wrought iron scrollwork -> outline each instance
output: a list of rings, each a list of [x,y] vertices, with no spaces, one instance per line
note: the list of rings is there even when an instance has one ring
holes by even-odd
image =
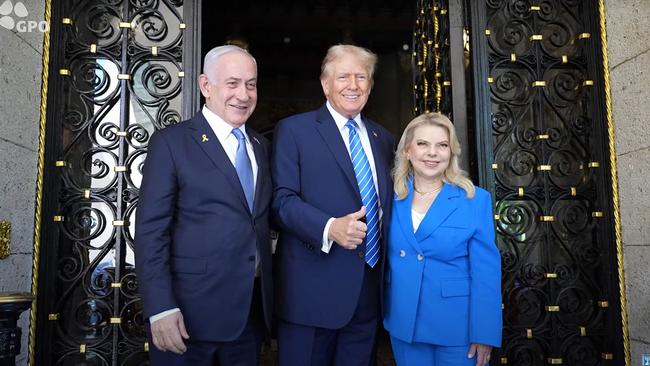
[[[147,362],[145,327],[134,268],[133,231],[141,173],[149,138],[154,131],[181,121],[181,86],[184,75],[182,55],[183,25],[183,2],[178,0],[109,0],[98,2],[68,2],[62,6],[64,16],[69,19],[62,28],[59,71],[60,90],[54,90],[61,104],[57,118],[63,138],[56,159],[65,163],[55,167],[60,184],[56,209],[58,228],[55,277],[48,280],[54,296],[39,310],[53,315],[40,329],[51,336],[50,363],[60,365],[92,364],[97,365],[139,365]]]
[[[503,348],[497,351],[497,358],[510,365],[541,365],[552,363],[575,365],[603,365],[602,354],[613,354],[617,336],[606,331],[618,314],[599,304],[604,299],[618,298],[618,294],[611,292],[612,279],[602,275],[616,269],[606,256],[614,254],[610,228],[602,224],[602,210],[609,198],[599,162],[606,153],[601,144],[606,126],[598,124],[599,107],[596,103],[594,81],[597,67],[593,55],[596,49],[590,42],[589,33],[599,33],[592,20],[598,7],[590,2],[547,0],[535,2],[523,0],[486,0],[489,79],[492,113],[491,127],[493,143],[498,244],[502,255],[504,314],[504,331]]]

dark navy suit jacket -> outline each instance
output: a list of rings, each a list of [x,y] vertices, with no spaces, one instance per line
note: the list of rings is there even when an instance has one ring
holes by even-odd
[[[259,251],[262,295],[267,326],[269,326],[272,307],[271,253],[268,216],[272,192],[269,165],[269,142],[251,129],[247,129],[258,166],[258,171],[253,214],[249,209],[235,169],[202,113],[198,113],[192,119],[156,132],[151,136],[140,190],[136,221],[136,269],[146,317],[177,307],[181,309],[189,335],[193,340],[228,341],[238,338],[247,323],[254,285],[256,249]]]
[[[332,329],[340,328],[349,322],[356,308],[364,275],[365,242],[355,250],[347,250],[334,243],[328,255],[321,251],[323,231],[329,218],[343,216],[359,210],[362,203],[350,157],[337,126],[327,108],[324,104],[320,109],[290,117],[280,122],[275,131],[272,165],[274,188],[273,211],[277,222],[281,229],[277,252],[276,310],[279,318],[293,323]],[[379,195],[384,221],[390,216],[392,189],[390,171],[393,155],[394,140],[391,134],[378,124],[362,116],[371,145],[377,174]],[[386,226],[384,223],[381,247],[380,271],[383,266]]]

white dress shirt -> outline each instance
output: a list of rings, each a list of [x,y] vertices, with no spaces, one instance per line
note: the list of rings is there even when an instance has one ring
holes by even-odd
[[[225,122],[225,121],[205,106],[202,109],[202,113],[225,151],[234,168],[235,164],[236,153],[239,143],[235,135],[232,134],[233,127]],[[254,192],[256,187],[257,179],[258,165],[256,161],[251,141],[245,130],[245,124],[239,127],[246,139],[246,148],[251,162],[254,180],[253,184]],[[150,324],[166,316],[181,310],[179,308],[175,308],[150,316]],[[259,253],[256,257],[256,275],[259,271]]]
[[[372,172],[375,189],[379,198],[379,193],[377,175],[372,148],[370,142],[365,124],[361,118],[360,113],[352,119],[359,125],[358,134],[360,138],[362,147],[367,157]],[[349,130],[347,126],[348,119],[334,110],[329,101],[327,101],[326,106],[334,120],[340,133],[349,155],[350,153],[349,134]],[[331,217],[327,222],[323,233],[321,250],[328,254],[330,250],[334,240],[328,240],[328,233],[331,225],[335,218]],[[382,211],[380,201],[378,198],[379,218],[381,221]]]

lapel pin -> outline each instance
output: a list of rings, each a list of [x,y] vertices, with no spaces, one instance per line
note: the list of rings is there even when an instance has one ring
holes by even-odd
[[[260,144],[259,140],[254,136],[253,139],[257,144]]]
[[[202,134],[201,139],[202,142],[206,142],[209,141],[209,140],[206,134]]]
[[[377,133],[374,131],[372,131],[373,136],[376,138],[378,137]]]

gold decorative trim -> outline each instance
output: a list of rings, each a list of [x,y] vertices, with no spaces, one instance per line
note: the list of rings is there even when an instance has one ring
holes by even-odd
[[[69,76],[71,73],[72,72],[68,69],[60,69],[59,71],[59,75],[65,76]]]
[[[90,45],[90,53],[96,53],[97,51],[97,45],[93,43],[93,44]]]
[[[121,318],[119,317],[111,317],[110,319],[110,323],[113,324],[120,324],[121,322]]]
[[[79,349],[79,353],[85,353],[86,351],[86,344],[80,344]]]
[[[66,161],[56,161],[55,164],[56,167],[65,167],[67,165]]]
[[[65,221],[65,217],[61,215],[56,215],[53,217],[53,221],[56,222],[61,222]]]
[[[59,320],[59,313],[50,313],[52,314],[48,314],[48,320],[53,321],[55,321]]]
[[[128,170],[126,166],[115,166],[114,169],[115,172],[127,172],[127,170]]]
[[[512,62],[516,62],[517,58],[517,57],[515,53],[511,53],[510,57],[510,61]]]
[[[543,39],[543,35],[539,34],[534,34],[536,35],[531,35],[529,38],[530,41],[542,41]]]
[[[498,214],[494,214],[494,220],[498,221],[499,219],[500,221],[500,215]]]
[[[186,24],[184,23],[180,23],[179,25],[179,29],[186,29]]]
[[[128,222],[124,220],[114,220],[113,222],[112,220],[112,225],[115,226],[128,226]]]
[[[560,307],[556,305],[554,306],[545,306],[545,310],[548,312],[558,312],[560,311]]]
[[[546,86],[546,82],[544,81],[534,81],[532,84],[533,87],[544,87]]]
[[[83,198],[85,199],[89,199],[90,197],[91,192],[90,189],[85,189],[83,192]]]
[[[604,217],[604,212],[600,211],[594,211],[591,216],[594,218],[600,218]]]
[[[503,364],[508,364],[508,358],[506,357],[501,357],[500,359],[500,363]]]
[[[550,215],[545,215],[547,216],[540,216],[539,219],[542,222],[554,222],[554,216]]]
[[[497,170],[498,168],[498,164],[496,163],[492,163],[494,164],[491,164],[492,169]]]
[[[179,71],[178,73],[178,77],[181,78],[183,78],[185,76],[185,72],[183,71]]]
[[[588,165],[589,168],[599,168],[600,166],[599,162],[589,162]]]
[[[452,82],[451,84],[451,81],[443,81],[442,85],[446,87],[451,86]]]
[[[124,137],[128,136],[128,135],[127,131],[117,131],[115,132],[116,136],[120,137]]]
[[[1,295],[0,296],[0,304],[7,303],[18,303],[31,302],[34,298],[34,297],[31,293],[25,292],[14,292],[10,293],[5,293]]]
[[[551,137],[547,134],[539,134],[541,135],[537,135],[536,138],[538,140],[547,140]]]
[[[601,353],[601,358],[605,360],[612,360],[614,359],[614,355],[611,353]]]
[[[447,13],[447,9],[441,9],[440,12],[441,15],[446,15]]]
[[[488,36],[492,35],[491,34],[491,30],[490,29],[486,29],[485,31],[485,35]]]
[[[488,77],[487,80],[488,83],[490,84],[494,82],[494,81],[493,77]]]
[[[582,84],[584,88],[585,87],[588,86],[592,86],[594,85],[594,81],[592,80],[584,80]]]
[[[11,235],[11,223],[8,221],[0,220],[0,259],[5,259],[10,255],[11,249],[10,251]],[[0,298],[0,303],[2,302],[2,298]]]
[[[597,304],[598,307],[605,308],[609,307],[609,305],[608,301],[598,301]]]
[[[133,28],[133,24],[130,22],[120,22],[119,24],[119,28]]]
[[[529,9],[531,11],[540,11],[541,9],[541,7],[539,6],[530,6]]]
[[[68,25],[72,25],[73,24],[72,19],[65,17],[63,18],[62,19],[62,24]]]
[[[131,75],[129,74],[123,74],[121,73],[117,75],[117,79],[120,80],[129,80],[131,79]]]
[[[580,332],[580,336],[584,337],[585,335],[586,337],[586,327],[582,326],[579,327]]]
[[[152,46],[151,49],[151,53],[153,56],[157,56],[158,54],[158,46]]]
[[[49,76],[50,44],[51,16],[51,0],[44,0],[44,22],[48,25],[47,29],[43,34],[42,65],[41,88],[41,95],[39,119],[38,153],[35,198],[33,252],[32,275],[32,280],[31,293],[34,297],[30,309],[30,319],[28,339],[28,365],[35,365],[36,324],[37,312],[37,302],[40,256],[41,228],[43,197],[43,182],[45,162],[45,147],[46,125],[47,99]]]
[[[554,364],[552,365],[559,364],[563,364],[563,359],[561,358],[548,358],[547,361],[548,364]]]
[[[570,192],[571,196],[575,196],[577,195],[577,191],[576,187],[570,187]]]
[[[526,336],[528,339],[532,339],[533,337],[533,333],[532,329],[528,328],[526,330]]]
[[[149,352],[149,342],[145,342],[143,346],[145,352]]]
[[[119,282],[115,282],[111,283],[111,288],[121,288],[121,283]]]
[[[564,64],[568,63],[568,57],[567,55],[563,55],[562,54],[561,59],[562,64]]]
[[[525,187],[518,187],[518,195],[519,197],[523,197],[525,193],[524,188]]]
[[[609,155],[612,199],[612,203],[617,259],[619,283],[621,317],[625,364],[627,366],[631,366],[631,355],[630,351],[626,293],[624,265],[624,260],[619,202],[617,163],[615,141],[615,131],[612,108],[611,94],[606,27],[605,0],[598,0],[599,13],[600,35],[602,51],[605,104],[608,132]]]
[[[545,273],[544,276],[546,278],[556,278],[558,277],[557,273]]]
[[[591,36],[591,34],[587,32],[585,32],[578,35],[578,37],[579,40],[585,39],[589,39]]]
[[[537,167],[538,171],[550,171],[552,170],[552,166],[550,165],[540,165]]]

